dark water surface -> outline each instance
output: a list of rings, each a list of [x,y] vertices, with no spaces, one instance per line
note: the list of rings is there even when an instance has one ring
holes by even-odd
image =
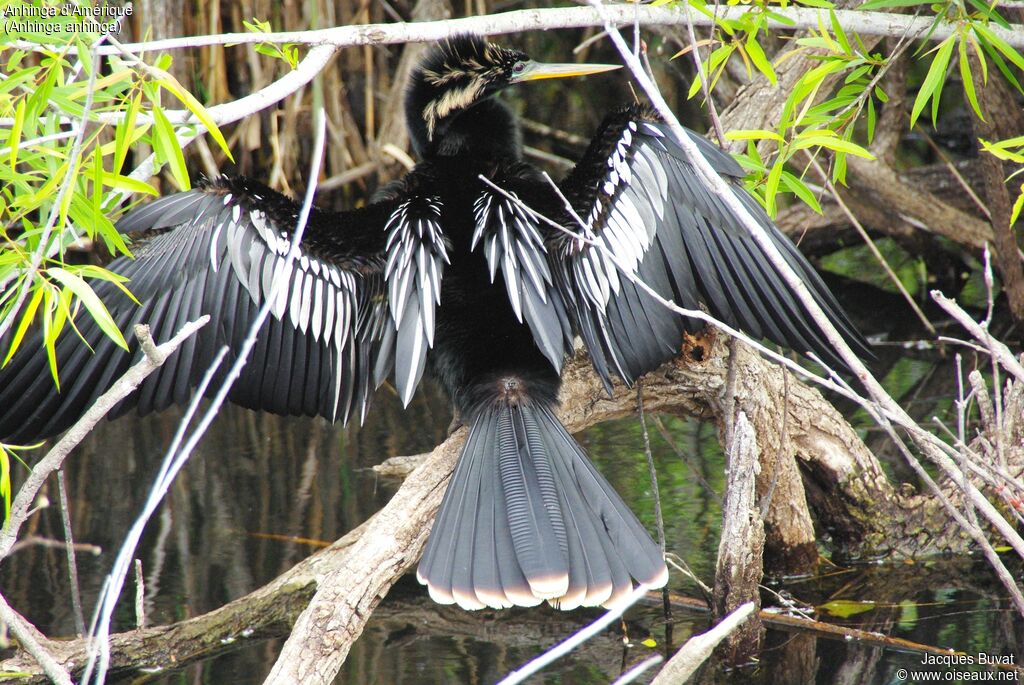
[[[369,468],[390,455],[425,452],[445,437],[449,416],[445,401],[431,391],[418,396],[408,412],[400,411],[393,397],[380,397],[365,427],[345,430],[319,420],[278,418],[229,407],[219,417],[148,528],[139,551],[146,578],[146,612],[149,625],[168,623],[209,611],[264,584],[316,549],[300,540],[333,541],[385,504],[397,484],[377,477]],[[599,615],[597,611],[560,612],[547,608],[472,613],[434,604],[411,576],[390,591],[352,651],[337,683],[490,684]],[[836,616],[818,612],[825,620],[974,654],[1013,655],[1019,664],[1024,636],[1002,590],[982,560],[952,559],[845,569],[822,563],[820,576],[771,585],[805,604],[830,607]],[[81,589],[89,612],[124,533],[140,509],[180,414],[173,411],[150,418],[129,417],[103,424],[68,461],[66,472],[76,539],[103,551],[78,554]],[[651,434],[670,548],[704,581],[711,584],[718,543],[723,470],[721,449],[712,425],[661,417],[674,445],[670,446],[653,424]],[[733,673],[704,672],[704,682],[819,683],[902,683],[900,669],[951,670],[940,666],[922,666],[920,654],[771,628],[758,661]],[[668,647],[661,607],[639,606],[626,613],[627,647],[619,624],[537,676],[533,682],[576,684],[609,683],[633,665]],[[0,568],[0,587],[9,601],[49,636],[69,636],[75,633],[64,550],[36,544],[20,550]],[[610,481],[653,531],[653,503],[638,420],[628,419],[592,428],[578,437]],[[256,683],[269,672],[282,640],[241,641],[220,656],[173,673],[120,675],[118,682],[189,683]],[[24,534],[52,540],[63,539],[58,510],[52,505],[32,518]],[[676,609],[672,633],[675,645],[707,627],[705,615]],[[133,584],[130,580],[113,628],[123,630],[134,627]],[[694,598],[700,596],[693,583],[673,572],[671,589]],[[910,368],[918,395],[925,375]],[[56,502],[55,484],[46,495]]]

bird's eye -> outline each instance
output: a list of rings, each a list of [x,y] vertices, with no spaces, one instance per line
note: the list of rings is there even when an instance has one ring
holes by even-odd
[[[518,61],[520,62],[515,63],[511,71],[515,74],[520,74],[524,72],[526,68],[526,63],[522,61]]]

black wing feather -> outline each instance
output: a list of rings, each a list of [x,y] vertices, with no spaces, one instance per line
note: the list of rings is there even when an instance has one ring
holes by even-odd
[[[636,106],[611,114],[572,174],[560,186],[587,224],[584,228],[564,217],[564,224],[582,239],[574,239],[554,230],[547,233],[555,281],[573,325],[589,350],[595,369],[609,388],[611,369],[629,383],[677,354],[683,331],[699,329],[700,323],[674,315],[629,281],[630,274],[663,297],[691,310],[704,306],[716,318],[757,338],[765,337],[803,353],[812,352],[839,368],[846,368],[796,295],[722,199],[706,187],[669,130],[651,110]],[[772,241],[852,348],[861,356],[872,357],[870,349],[818,275],[790,241],[783,236],[741,184],[742,170],[730,156],[694,132],[688,132],[703,156],[731,185],[734,194],[767,231]],[[598,242],[617,257],[613,267],[588,240]]]
[[[72,333],[64,334],[55,347],[62,388],[56,391],[37,341],[27,340],[0,376],[0,440],[22,442],[64,430],[142,354],[130,332],[135,323],[149,323],[156,342],[167,340],[187,321],[209,313],[212,322],[190,339],[113,412],[115,416],[135,406],[141,414],[186,401],[218,350],[226,344],[230,354],[217,377],[224,376],[271,286],[272,276],[281,271],[289,278],[275,296],[273,312],[258,335],[252,358],[228,397],[240,405],[287,414],[316,414],[345,421],[354,410],[363,414],[372,389],[370,375],[361,369],[372,367],[380,342],[369,340],[359,326],[370,319],[355,309],[382,296],[381,292],[362,292],[380,286],[385,240],[384,227],[394,206],[387,202],[338,216],[314,211],[289,271],[283,268],[298,205],[253,181],[223,178],[201,189],[162,198],[131,213],[118,224],[118,230],[144,233],[149,240],[137,247],[135,259],[118,258],[109,267],[128,278],[128,287],[142,304],[138,306],[108,282],[93,287],[129,341],[128,354],[112,343],[86,315],[75,320],[88,346]],[[331,318],[324,312],[333,301]]]

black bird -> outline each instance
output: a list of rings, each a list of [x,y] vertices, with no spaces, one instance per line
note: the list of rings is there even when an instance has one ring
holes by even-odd
[[[248,364],[229,397],[243,406],[285,414],[322,415],[331,421],[365,415],[373,389],[389,376],[407,404],[427,367],[439,381],[470,431],[417,573],[435,599],[469,608],[531,605],[546,600],[563,608],[615,603],[637,582],[660,587],[668,574],[658,547],[554,415],[563,361],[578,335],[609,390],[613,374],[628,383],[676,355],[684,332],[702,326],[666,310],[636,285],[635,278],[686,308],[705,307],[718,318],[747,332],[842,365],[806,311],[732,213],[702,183],[666,126],[646,107],[632,106],[610,113],[572,173],[554,188],[523,158],[518,121],[496,94],[508,86],[538,79],[588,74],[615,68],[601,65],[546,65],[468,34],[432,48],[411,77],[406,99],[406,120],[420,164],[364,209],[340,213],[313,210],[293,262],[286,263],[299,206],[253,180],[220,178],[199,189],[162,198],[125,216],[118,229],[150,236],[131,259],[119,257],[110,267],[125,276],[141,307],[107,284],[96,286],[121,329],[148,321],[157,340],[168,339],[183,322],[208,312],[212,320],[117,410],[145,413],[186,401],[217,350],[225,344],[235,352],[278,275],[284,279]],[[63,382],[57,392],[42,353],[19,354],[0,374],[0,438],[18,443],[62,431],[142,353],[125,354],[101,334],[94,322],[78,321],[89,348],[71,334],[58,341],[57,360]],[[871,353],[816,273],[740,184],[741,170],[731,157],[691,132],[702,153],[761,224],[832,321],[860,354]]]

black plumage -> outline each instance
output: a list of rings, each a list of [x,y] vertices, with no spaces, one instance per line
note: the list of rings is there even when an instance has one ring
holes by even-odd
[[[572,173],[554,190],[536,168],[524,162],[517,120],[495,93],[523,81],[606,71],[602,65],[545,65],[474,36],[461,36],[434,47],[412,75],[405,104],[409,131],[421,163],[364,209],[340,213],[313,210],[299,248],[288,254],[299,206],[253,180],[221,177],[197,190],[161,198],[123,218],[117,228],[150,236],[132,259],[120,258],[110,268],[125,275],[141,307],[106,283],[96,287],[120,327],[149,322],[159,342],[188,320],[210,313],[211,322],[117,409],[144,413],[185,401],[221,345],[236,353],[261,304],[272,297],[272,312],[229,399],[245,406],[285,414],[321,415],[333,421],[365,416],[372,391],[389,376],[406,404],[428,367],[451,398],[470,433],[417,573],[436,599],[470,608],[551,602],[562,607],[615,603],[636,581],[658,587],[668,571],[657,546],[554,415],[563,360],[580,336],[608,389],[614,375],[629,383],[676,355],[684,332],[701,326],[666,309],[635,284],[635,278],[686,308],[705,307],[718,318],[752,334],[842,364],[804,308],[733,214],[703,184],[664,124],[647,108],[632,105],[610,114]],[[0,440],[22,442],[62,431],[142,353],[124,354],[84,316],[78,326],[91,347],[66,334],[56,346],[63,385],[55,390],[44,355],[27,348],[0,372]],[[860,354],[871,354],[816,273],[740,185],[741,170],[728,155],[693,133],[701,152],[760,223],[841,333]]]

